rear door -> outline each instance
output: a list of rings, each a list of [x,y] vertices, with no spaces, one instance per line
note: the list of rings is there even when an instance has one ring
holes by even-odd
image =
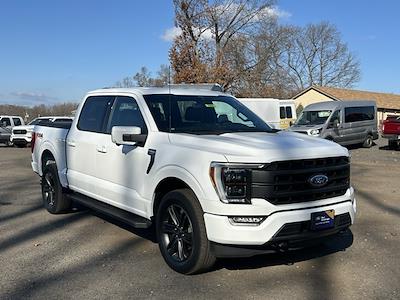
[[[146,172],[150,160],[147,145],[139,146],[115,145],[111,139],[111,131],[113,126],[133,126],[140,127],[142,134],[147,134],[148,130],[136,99],[128,96],[118,96],[114,102],[106,128],[105,134],[101,135],[97,140],[96,165],[96,172],[99,184],[98,187],[103,201],[113,205],[140,215],[146,216],[146,201],[139,196],[143,193],[143,184],[146,177]]]
[[[79,118],[72,126],[67,138],[66,147],[68,174],[68,180],[69,186],[73,189],[89,196],[96,197],[100,194],[97,175],[96,164],[96,157],[98,141],[104,134],[105,127],[115,96],[89,96],[83,104]]]

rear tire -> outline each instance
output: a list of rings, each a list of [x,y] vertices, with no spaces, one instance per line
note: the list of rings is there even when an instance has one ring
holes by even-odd
[[[204,213],[194,193],[189,189],[181,189],[168,192],[162,199],[156,217],[156,224],[157,238],[162,256],[168,265],[177,272],[184,274],[193,274],[205,271],[215,264],[216,259],[210,249],[210,243],[207,237],[203,214]]]
[[[52,214],[57,214],[65,212],[71,208],[71,199],[67,198],[60,183],[56,164],[53,162],[48,162],[45,166],[43,170],[43,174],[41,182],[43,203],[48,212]]]
[[[368,135],[362,145],[365,148],[371,148],[373,144],[373,137],[370,135]]]

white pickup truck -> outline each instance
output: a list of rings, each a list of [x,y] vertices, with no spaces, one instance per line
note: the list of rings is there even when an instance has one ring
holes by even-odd
[[[49,116],[45,117],[40,117],[36,118],[26,125],[15,126],[12,130],[10,140],[12,144],[18,147],[25,147],[31,143],[33,129],[35,125],[37,125],[49,122],[52,123],[67,122],[72,122],[73,118],[64,116]]]
[[[161,88],[104,89],[88,93],[79,107],[72,125],[35,126],[32,144],[32,169],[42,177],[42,192],[44,205],[51,214],[69,210],[72,200],[103,212],[139,228],[148,228],[154,223],[160,250],[166,262],[172,269],[185,274],[197,273],[209,268],[218,257],[241,257],[298,247],[304,243],[333,235],[348,228],[354,221],[356,209],[354,191],[350,184],[350,164],[348,150],[335,143],[296,133],[273,130],[257,116],[232,96],[212,90],[173,87]]]

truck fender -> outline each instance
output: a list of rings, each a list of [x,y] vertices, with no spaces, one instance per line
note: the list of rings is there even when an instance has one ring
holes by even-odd
[[[150,186],[148,190],[149,194],[145,196],[147,199],[151,199],[151,205],[148,211],[149,215],[153,215],[153,207],[155,199],[155,192],[158,185],[165,179],[170,178],[174,178],[178,179],[187,185],[194,193],[199,200],[205,197],[205,194],[200,184],[194,176],[186,169],[182,167],[175,165],[167,165],[160,169],[156,172]],[[202,205],[201,202],[200,200],[200,205]]]

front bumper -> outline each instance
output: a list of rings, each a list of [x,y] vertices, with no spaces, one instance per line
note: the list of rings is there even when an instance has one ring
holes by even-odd
[[[10,140],[12,142],[15,144],[25,144],[25,145],[31,142],[32,138],[31,135],[27,136],[23,135],[11,135]]]
[[[350,198],[338,203],[300,208],[289,210],[276,211],[267,216],[265,220],[259,225],[239,225],[231,223],[228,216],[224,216],[206,213],[205,212],[204,216],[208,239],[212,242],[220,244],[235,245],[261,246],[273,241],[279,231],[286,225],[290,223],[303,222],[311,221],[311,213],[327,210],[334,209],[336,216],[348,214],[350,217],[350,223],[343,227],[347,227],[354,223],[356,210],[356,202],[353,191]],[[295,234],[287,237],[287,241],[301,239],[305,240],[313,238],[312,234],[303,236]],[[336,228],[332,232],[326,231],[329,234],[333,234],[344,228]]]

